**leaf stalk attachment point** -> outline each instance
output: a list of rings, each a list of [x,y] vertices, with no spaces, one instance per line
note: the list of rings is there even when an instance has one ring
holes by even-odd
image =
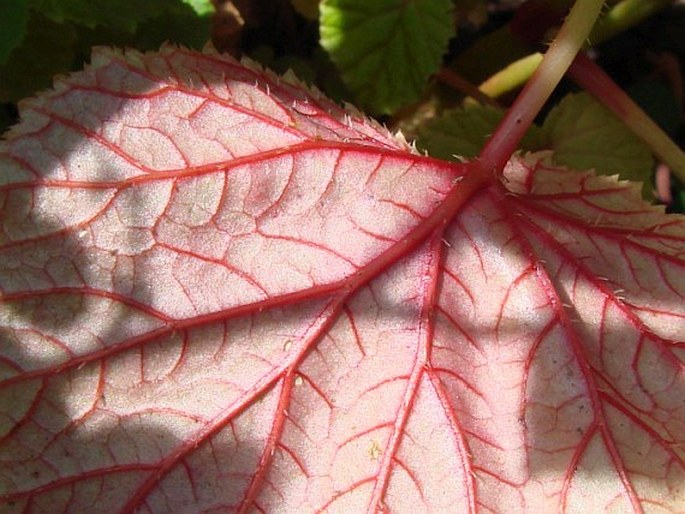
[[[518,147],[523,136],[571,64],[573,60],[585,43],[601,11],[603,0],[577,0],[573,6],[541,63],[489,140],[485,144],[478,158],[483,168],[500,174],[510,157]]]

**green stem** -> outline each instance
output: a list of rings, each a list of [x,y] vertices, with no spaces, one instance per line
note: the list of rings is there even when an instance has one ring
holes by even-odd
[[[498,98],[504,94],[522,87],[528,81],[543,59],[543,54],[536,52],[513,62],[498,72],[491,76],[478,86],[479,92],[490,98]]]
[[[642,139],[663,162],[668,165],[681,181],[685,182],[685,154],[653,120],[617,85],[611,79],[600,67],[583,54],[579,54],[567,72],[572,79],[599,100],[602,104],[608,108],[635,134]]]
[[[673,0],[623,0],[609,10],[606,14],[599,18],[588,38],[593,45],[598,45],[638,24],[662,10],[673,4]],[[479,91],[492,98],[497,98],[523,85],[531,76],[541,60],[541,56],[538,52],[519,59],[490,77],[480,84]]]
[[[592,45],[598,45],[638,24],[662,10],[673,4],[675,0],[624,0],[612,8],[603,16],[598,20],[589,37],[589,39]]]
[[[480,153],[479,160],[485,170],[491,170],[500,174],[510,157],[517,148],[523,136],[571,64],[576,55],[584,44],[602,8],[603,0],[577,0],[570,11],[559,32],[530,81],[526,85]]]

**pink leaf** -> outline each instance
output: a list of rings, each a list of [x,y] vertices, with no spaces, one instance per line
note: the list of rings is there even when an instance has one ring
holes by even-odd
[[[643,204],[635,187],[611,178],[550,167],[543,153],[512,159],[501,182],[475,164],[455,165],[419,156],[406,143],[352,110],[346,111],[294,82],[220,56],[167,48],[154,55],[97,50],[89,70],[58,82],[53,92],[23,103],[22,121],[0,146],[0,338],[0,502],[2,512],[600,512],[678,511],[685,509],[685,302],[685,221]]]

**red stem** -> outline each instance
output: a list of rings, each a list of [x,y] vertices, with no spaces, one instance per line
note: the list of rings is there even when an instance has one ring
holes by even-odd
[[[577,55],[568,70],[568,75],[579,85],[590,93],[609,109],[635,134],[648,144],[654,153],[676,173],[681,180],[685,180],[685,155],[660,127],[594,62],[582,53]]]
[[[597,98],[601,103],[615,113],[619,118],[624,119],[630,113],[626,106],[632,102],[626,93],[598,66],[584,53],[580,52],[576,57],[569,68],[567,73],[577,84]]]

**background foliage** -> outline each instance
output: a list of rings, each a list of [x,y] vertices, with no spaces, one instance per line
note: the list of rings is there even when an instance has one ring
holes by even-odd
[[[16,102],[50,86],[53,76],[82,68],[94,45],[130,47],[153,51],[166,41],[200,50],[209,40],[221,50],[248,56],[281,73],[289,69],[336,100],[352,102],[417,141],[419,147],[440,158],[473,157],[515,94],[517,82],[526,80],[510,64],[543,47],[568,8],[571,0],[444,0],[425,2],[338,0],[213,0],[90,1],[84,0],[6,0],[0,4],[0,131],[16,122]],[[679,141],[683,135],[682,69],[685,47],[681,32],[685,19],[685,5],[667,0],[650,0],[638,4],[627,0],[608,2],[607,10],[623,5],[626,12],[616,22],[608,17],[595,39],[607,41],[594,49],[599,62],[672,137]],[[547,109],[549,117],[540,120],[524,142],[525,150],[555,149],[556,163],[582,168],[591,167],[608,174],[620,173],[623,178],[643,181],[645,197],[653,198],[652,153],[599,104],[585,95],[565,96],[578,88],[565,82]],[[497,73],[513,84],[503,86],[497,99],[478,97],[474,87]],[[670,201],[671,210],[682,211],[685,197],[680,184],[668,176],[675,194],[669,199],[664,191],[656,191],[657,200]],[[471,95],[488,106],[479,105]]]

